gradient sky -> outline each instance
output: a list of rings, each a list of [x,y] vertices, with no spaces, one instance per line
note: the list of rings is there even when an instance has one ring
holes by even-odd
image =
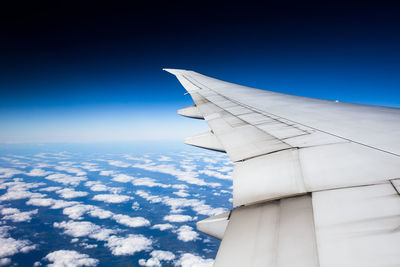
[[[304,2],[274,1],[270,3],[233,3],[229,1],[213,1],[181,2],[165,1],[161,3],[148,0],[149,4],[115,3],[111,6],[99,3],[82,5],[53,3],[46,5],[3,7],[0,12],[0,142],[102,142],[154,140],[178,140],[208,129],[204,122],[182,118],[177,115],[175,110],[193,104],[189,96],[184,96],[184,90],[174,77],[162,71],[163,67],[190,69],[225,80],[254,87],[298,95],[368,104],[400,107],[400,7],[387,1],[373,4],[364,1]]]

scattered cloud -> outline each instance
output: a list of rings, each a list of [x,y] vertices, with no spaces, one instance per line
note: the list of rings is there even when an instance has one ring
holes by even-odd
[[[88,193],[83,191],[75,191],[74,189],[70,188],[65,188],[57,191],[55,192],[58,194],[63,198],[69,199],[74,198],[86,196],[88,195]]]
[[[163,218],[164,220],[172,222],[184,222],[191,221],[194,219],[191,216],[187,215],[175,214],[171,214],[173,215],[168,215]]]
[[[152,226],[151,229],[159,229],[160,231],[164,231],[170,229],[174,229],[175,227],[171,224],[167,223],[165,224],[157,224]]]
[[[230,171],[228,174],[224,174],[218,171],[208,170],[200,170],[199,173],[204,174],[208,176],[213,177],[220,179],[227,180],[232,180],[232,174]]]
[[[17,174],[19,174],[23,173],[22,171],[12,168],[0,168],[0,178],[9,178]]]
[[[213,208],[206,204],[204,200],[193,199],[179,198],[173,198],[166,196],[163,197],[151,195],[147,192],[138,189],[135,193],[145,199],[152,203],[162,203],[170,207],[172,212],[176,213],[183,212],[182,208],[189,207],[198,214],[212,216],[220,214],[226,211],[228,209],[222,208]]]
[[[106,246],[111,249],[112,254],[117,256],[124,255],[132,255],[137,252],[151,249],[152,241],[144,236],[142,235],[137,235],[131,234],[126,237],[122,237],[112,236],[107,240]]]
[[[44,259],[52,263],[47,266],[61,267],[64,266],[78,266],[76,267],[85,266],[97,266],[99,262],[99,260],[92,258],[91,258],[86,254],[82,254],[76,251],[72,250],[60,250],[49,253],[44,258]]]
[[[199,239],[199,235],[197,232],[193,231],[193,228],[189,226],[185,225],[183,225],[176,231],[178,235],[178,239],[184,242],[194,241],[195,240]]]
[[[150,225],[150,221],[142,217],[131,217],[126,215],[118,214],[113,216],[113,219],[120,224],[130,227],[139,227],[148,226]]]
[[[79,185],[80,182],[87,180],[87,178],[83,176],[72,176],[68,174],[56,173],[57,174],[52,174],[46,177],[45,178],[45,179],[49,180],[66,185],[76,186]]]
[[[64,229],[64,234],[66,234],[76,238],[79,237],[84,237],[88,236],[89,237],[100,241],[104,241],[108,239],[111,235],[115,233],[115,230],[104,228],[101,227],[88,221],[73,221],[64,221],[60,223],[56,222],[52,224],[55,228]]]
[[[171,261],[175,259],[175,255],[172,252],[160,250],[155,250],[150,253],[151,256],[152,257],[147,260],[143,259],[141,259],[138,261],[139,265],[149,267],[160,267],[162,266],[161,261]]]
[[[31,241],[25,240],[18,240],[11,237],[10,238],[8,231],[12,228],[8,226],[0,226],[0,258],[4,258],[15,255],[15,254],[20,253],[26,253],[32,250],[36,249],[36,245],[32,245]]]
[[[67,166],[56,166],[55,168],[56,170],[63,171],[74,174],[78,176],[81,176],[86,175],[86,172],[78,168],[71,167]]]
[[[3,218],[5,220],[10,220],[14,222],[30,222],[32,218],[32,215],[34,215],[38,213],[38,211],[37,209],[30,211],[22,212],[18,209],[14,208],[4,208],[1,210],[1,214],[4,215]]]
[[[93,200],[102,201],[108,203],[119,203],[126,202],[134,198],[129,196],[124,195],[114,194],[98,194],[100,195],[95,195],[93,198]]]
[[[199,256],[189,253],[185,253],[183,254],[182,254],[178,261],[175,262],[175,266],[190,267],[211,267],[213,266],[214,260],[212,259],[205,259]]]
[[[137,163],[132,165],[132,167],[138,168],[150,171],[163,173],[171,175],[177,178],[178,180],[183,181],[187,183],[202,186],[206,186],[217,187],[222,185],[218,183],[208,183],[206,182],[202,179],[198,178],[198,174],[195,172],[191,170],[186,169],[185,171],[178,169],[173,165],[171,164],[166,164],[156,165],[156,164],[152,162],[150,163]]]
[[[30,172],[25,173],[25,175],[39,177],[45,176],[52,173],[53,172],[42,170],[44,169],[36,168],[29,171]]]
[[[131,164],[124,162],[115,160],[112,160],[108,161],[108,164],[113,166],[126,168],[127,167],[131,166]]]

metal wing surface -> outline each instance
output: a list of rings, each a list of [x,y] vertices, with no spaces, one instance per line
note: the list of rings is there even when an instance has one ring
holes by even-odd
[[[222,240],[215,262],[216,266],[400,266],[400,152],[400,109],[345,103],[290,95],[247,87],[219,80],[189,70],[164,69],[175,76],[192,97],[195,105],[178,111],[183,116],[206,120],[212,131],[187,138],[185,142],[195,146],[226,152],[234,163],[233,182],[233,211],[198,222],[198,229]]]

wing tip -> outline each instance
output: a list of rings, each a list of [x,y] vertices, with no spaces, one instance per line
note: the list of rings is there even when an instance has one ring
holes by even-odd
[[[188,70],[182,69],[177,69],[167,68],[163,68],[162,70],[170,73],[174,75],[179,75],[185,73],[183,72],[188,72]]]

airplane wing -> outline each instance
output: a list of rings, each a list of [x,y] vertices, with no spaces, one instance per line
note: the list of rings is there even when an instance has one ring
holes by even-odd
[[[247,87],[219,80],[189,70],[164,69],[175,76],[192,97],[195,105],[178,111],[183,116],[206,120],[212,131],[187,138],[185,143],[204,148],[226,152],[233,162],[233,209],[229,212],[197,222],[198,230],[222,240],[215,261],[215,266],[272,266],[276,267],[297,266],[311,267],[316,266],[400,266],[400,109],[338,102],[290,95]]]

